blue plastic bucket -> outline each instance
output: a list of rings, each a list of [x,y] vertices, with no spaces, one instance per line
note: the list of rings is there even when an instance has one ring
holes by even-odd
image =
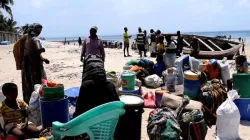
[[[235,103],[239,110],[241,116],[241,120],[245,120],[250,121],[250,98],[242,98],[234,100]]]
[[[68,102],[69,102],[67,97],[64,98],[64,99],[52,101],[46,101],[40,100],[40,104],[41,116],[42,124],[43,128],[51,127],[52,126],[52,122],[57,121],[64,123],[68,122],[69,118],[69,107]]]
[[[123,90],[121,86],[121,88],[119,88],[120,93],[123,94],[139,94],[139,87],[135,86],[135,89],[133,90]]]

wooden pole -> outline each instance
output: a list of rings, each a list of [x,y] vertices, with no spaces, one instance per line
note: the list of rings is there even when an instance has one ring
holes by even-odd
[[[212,49],[209,45],[204,42],[199,38],[197,38],[197,40],[207,47],[209,49],[212,51],[214,51],[214,49]]]

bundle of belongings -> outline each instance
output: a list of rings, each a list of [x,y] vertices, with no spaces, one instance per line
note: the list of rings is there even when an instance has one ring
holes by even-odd
[[[173,110],[167,107],[163,108],[156,109],[150,112],[148,121],[147,130],[148,135],[150,139],[151,140],[178,140],[180,137],[181,131],[180,126],[178,122],[179,116],[183,109],[189,102],[189,98],[183,98],[182,102],[176,110],[176,111]]]

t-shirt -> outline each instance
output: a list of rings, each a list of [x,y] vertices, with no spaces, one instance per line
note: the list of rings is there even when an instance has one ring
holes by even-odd
[[[123,39],[124,43],[129,43],[128,33],[126,32],[124,32],[123,35]]]
[[[4,103],[6,102],[2,102],[0,105],[0,117],[3,117],[5,125],[10,123],[14,123],[18,124],[23,123],[25,122],[25,118],[22,114],[22,110],[23,110],[27,109],[28,105],[23,101],[21,100],[17,100],[18,109],[14,109],[9,107]]]
[[[162,44],[158,43],[157,46],[156,51],[157,49],[157,53],[165,53],[163,52],[165,51],[164,44]]]
[[[151,33],[150,35],[150,39],[151,43],[154,42],[156,42],[156,37],[155,33]]]
[[[137,44],[138,45],[144,45],[145,43],[144,38],[145,40],[144,33],[137,33],[137,39],[136,37],[137,42],[136,40]]]

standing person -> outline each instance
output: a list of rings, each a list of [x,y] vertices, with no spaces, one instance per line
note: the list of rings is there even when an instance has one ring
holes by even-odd
[[[174,67],[174,65],[176,57],[176,47],[174,43],[172,42],[171,37],[172,36],[166,36],[167,45],[166,48],[164,60],[165,62],[166,68]]]
[[[66,38],[65,37],[64,44],[65,45],[67,41],[66,42]]]
[[[83,45],[82,44],[82,41],[80,36],[78,40],[79,46]]]
[[[158,41],[158,39],[161,35],[161,31],[159,30],[158,30],[155,32],[156,36],[156,44],[160,43]]]
[[[125,26],[123,35],[124,47],[124,57],[130,56],[129,53],[129,40],[131,37],[130,35],[129,37],[127,30],[128,32],[127,26],[126,28]],[[126,56],[125,52],[127,48],[127,56]]]
[[[44,52],[45,52],[45,50],[42,46],[39,39],[39,36],[42,30],[42,25],[37,23],[35,23],[30,27],[29,32],[27,38],[25,42],[24,49],[24,58],[22,64],[22,82],[23,94],[23,98],[26,103],[29,103],[30,98],[32,93],[34,90],[34,85],[37,84],[41,84],[41,80],[44,79],[46,79],[45,75],[46,75],[44,70],[43,67],[43,62],[46,62],[44,63],[49,64],[49,60],[42,57],[41,53]]]
[[[242,54],[245,54],[245,42],[242,38]]]
[[[148,57],[146,55],[145,45],[144,47],[145,43],[145,37],[143,32],[142,31],[141,27],[139,27],[138,29],[137,38],[136,36],[136,41],[139,52],[140,57],[142,57],[142,50],[144,53],[144,57]]]
[[[144,44],[146,52],[149,51],[149,44],[147,35],[147,31],[145,30],[143,31],[145,38],[145,44]]]
[[[151,57],[155,57],[156,49],[156,37],[155,33],[153,29],[150,30],[150,36],[149,34],[150,40],[150,49],[149,47],[150,55]]]
[[[177,56],[181,56],[181,55],[183,48],[183,37],[181,36],[180,31],[177,31],[177,49],[176,54]]]
[[[105,61],[105,53],[103,44],[102,40],[98,38],[97,33],[98,28],[95,26],[94,26],[90,28],[90,36],[88,37],[84,40],[82,49],[81,56],[80,60],[83,62],[83,58],[87,57],[89,55],[98,55],[103,59],[101,60]]]

